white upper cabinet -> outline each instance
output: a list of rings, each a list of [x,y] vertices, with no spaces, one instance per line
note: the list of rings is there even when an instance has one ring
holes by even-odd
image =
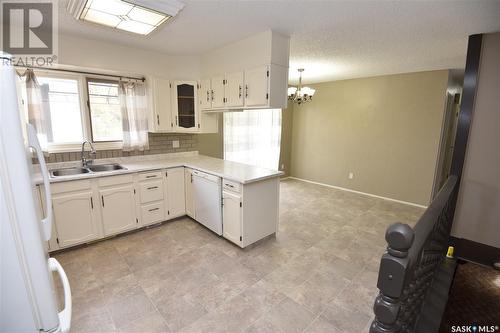
[[[175,81],[173,85],[173,111],[175,131],[178,132],[197,132],[200,127],[198,119],[197,95],[198,85],[196,81]]]
[[[277,108],[286,108],[287,101],[289,55],[290,51],[289,44],[289,37],[268,30],[208,52],[201,57],[201,76],[207,78],[211,78],[211,88],[214,92],[214,99],[212,105],[204,104],[202,110],[210,111],[254,108],[254,109]],[[222,89],[219,81],[223,76],[225,80],[223,85],[224,99],[220,100]]]
[[[211,79],[211,92],[212,104],[212,108],[216,109],[219,108],[223,108],[225,105],[225,95],[224,86],[225,80],[224,76],[218,76]]]
[[[244,106],[244,96],[243,98],[244,90],[243,92],[244,86],[244,74],[241,70],[241,72],[235,72],[226,74],[225,85],[225,92],[226,104],[225,102],[227,108],[235,108]]]
[[[174,130],[172,115],[171,83],[169,80],[158,78],[151,78],[152,99],[152,117],[150,120],[150,132],[170,132]]]
[[[245,71],[245,107],[263,107],[268,106],[269,96],[269,70],[268,66],[260,66]]]

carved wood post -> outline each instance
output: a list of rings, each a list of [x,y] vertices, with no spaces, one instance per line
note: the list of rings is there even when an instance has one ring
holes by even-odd
[[[379,288],[380,292],[375,301],[374,308],[375,318],[370,328],[370,333],[387,333],[398,332],[397,321],[401,306],[400,302],[409,268],[410,260],[408,253],[415,236],[412,228],[406,224],[396,223],[387,228],[385,238],[388,244],[387,251],[382,257],[380,265],[377,287]]]

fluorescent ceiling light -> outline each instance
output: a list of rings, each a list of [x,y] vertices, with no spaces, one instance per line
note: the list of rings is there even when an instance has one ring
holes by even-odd
[[[143,35],[147,35],[153,31],[170,18],[178,13],[184,6],[181,2],[174,0],[151,1],[145,0],[71,0],[68,4],[68,10],[78,19],[103,25],[113,28]]]

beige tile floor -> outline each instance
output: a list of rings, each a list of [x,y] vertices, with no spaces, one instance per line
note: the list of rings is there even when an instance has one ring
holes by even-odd
[[[72,332],[332,332],[366,332],[372,319],[372,305],[377,292],[376,283],[379,258],[385,247],[384,230],[390,224],[399,221],[413,224],[423,211],[418,208],[293,180],[286,180],[281,182],[280,232],[277,238],[269,238],[250,248],[243,250],[222,239],[189,218],[181,218],[165,224],[56,255],[68,274],[73,294],[73,311]]]

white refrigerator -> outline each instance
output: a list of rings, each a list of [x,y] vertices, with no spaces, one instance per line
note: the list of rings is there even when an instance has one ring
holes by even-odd
[[[51,202],[50,190],[47,170],[34,128],[27,124],[27,134],[28,138],[24,139],[15,83],[15,72],[10,62],[10,55],[0,52],[1,64],[0,91],[0,265],[0,332],[69,332],[71,320],[71,293],[69,283],[63,268],[54,258],[48,258],[47,243],[50,237],[52,224],[52,210],[49,204],[46,209],[46,218],[42,220],[38,217],[34,190],[33,173],[31,161],[32,149],[36,152],[42,173],[46,195],[45,202]],[[64,308],[59,312],[52,272],[56,272],[62,282],[64,293]]]

